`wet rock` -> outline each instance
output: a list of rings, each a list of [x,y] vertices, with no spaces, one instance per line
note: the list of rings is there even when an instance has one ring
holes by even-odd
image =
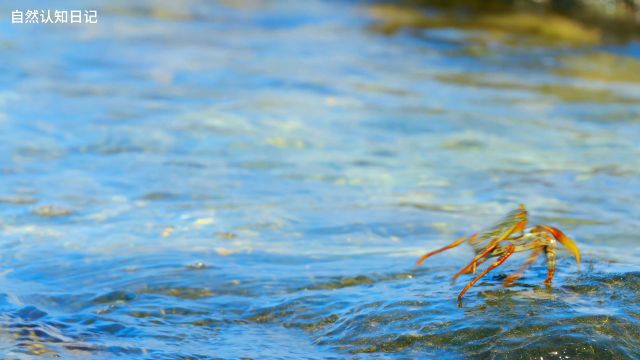
[[[523,45],[522,40],[514,41],[509,35],[528,36],[527,42],[537,45],[581,45],[596,44],[606,40],[624,40],[636,37],[640,28],[640,1],[611,0],[607,1],[577,0],[518,0],[512,1],[500,0],[486,1],[464,0],[443,1],[439,0],[420,0],[416,1],[404,1],[393,4],[377,4],[370,7],[370,12],[378,21],[373,28],[383,33],[393,33],[403,28],[459,28],[486,31],[491,40],[516,45]]]
[[[33,211],[34,214],[43,217],[60,217],[67,216],[73,213],[72,209],[66,207],[55,205],[46,205],[35,208]]]
[[[36,198],[28,196],[23,196],[17,195],[15,196],[4,196],[0,197],[0,204],[25,205],[28,204],[33,204],[37,202],[38,201]]]
[[[208,266],[206,263],[199,261],[186,265],[188,269],[200,270],[208,268]]]

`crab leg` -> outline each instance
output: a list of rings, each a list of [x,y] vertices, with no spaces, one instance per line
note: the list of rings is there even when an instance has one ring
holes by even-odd
[[[489,259],[489,257],[486,257],[479,259],[477,262],[472,265],[471,269],[464,273],[466,274],[470,273],[474,275],[475,275],[476,271],[476,267],[482,264],[487,260]]]
[[[471,240],[475,239],[475,237],[479,234],[475,233],[477,234],[473,234],[470,238],[462,237],[450,244],[442,248],[428,253],[424,255],[416,262],[416,266],[420,266],[425,260],[433,255],[458,246],[468,239]]]
[[[482,272],[475,278],[467,284],[459,294],[458,296],[458,300],[461,301],[462,297],[470,287],[474,285],[478,280],[484,276],[489,272],[495,268],[501,265],[507,258],[513,254],[515,247],[513,244],[510,244],[505,247],[505,251],[503,255],[498,258],[494,263]]]
[[[552,234],[556,240],[557,240],[567,248],[571,252],[574,254],[576,261],[578,265],[578,269],[580,269],[580,254],[577,246],[573,240],[565,235],[562,231],[554,227],[546,225],[538,225],[537,228],[542,229]],[[538,229],[534,229],[538,231]]]
[[[509,275],[503,282],[503,286],[507,287],[513,285],[513,283],[521,277],[524,272],[539,256],[542,253],[543,249],[541,247],[534,250],[534,251],[527,260],[518,270],[515,274]]]
[[[547,285],[550,285],[554,276],[555,270],[556,257],[555,248],[553,247],[548,246],[544,248],[547,262],[548,274],[546,278],[544,283]]]
[[[475,269],[478,263],[481,263],[485,261],[483,258],[488,255],[492,251],[498,247],[499,243],[495,242],[484,250],[484,251],[476,256],[469,264],[464,267],[457,273],[452,277],[452,283],[455,283],[456,279],[461,275],[466,273],[471,272],[475,273]]]
[[[481,258],[489,255],[492,251],[498,247],[499,243],[507,239],[515,232],[519,231],[523,231],[526,225],[527,221],[525,216],[525,219],[518,222],[498,237],[491,241],[490,243],[484,251],[476,256],[472,261],[453,276],[452,280],[453,284],[459,276],[463,274],[471,272],[475,274],[475,270],[478,263]],[[472,242],[473,238],[468,241]]]

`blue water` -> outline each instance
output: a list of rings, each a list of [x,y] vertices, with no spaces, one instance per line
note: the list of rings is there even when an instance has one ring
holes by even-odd
[[[640,358],[640,89],[638,44],[617,42],[575,46],[517,46],[478,39],[479,31],[463,29],[402,29],[389,35],[375,30],[369,2],[320,1],[292,2],[109,1],[43,2],[11,0],[0,4],[0,311],[0,352],[3,358],[320,358],[616,358]],[[503,288],[500,281],[518,268],[527,256],[519,253],[470,289],[461,308],[455,298],[469,276],[452,285],[449,278],[473,256],[466,244],[430,259],[420,269],[413,266],[420,255],[493,223],[520,203],[528,204],[532,222],[558,226],[578,242],[584,260],[580,272],[569,253],[561,251],[553,288],[543,286],[547,265],[541,260],[512,288]],[[10,24],[11,10],[44,9],[96,9],[100,23],[80,25]]]

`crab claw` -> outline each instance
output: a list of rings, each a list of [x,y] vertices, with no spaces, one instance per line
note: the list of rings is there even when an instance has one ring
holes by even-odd
[[[579,268],[580,264],[581,259],[579,250],[576,244],[572,239],[567,236],[560,230],[554,227],[549,226],[545,225],[538,225],[546,231],[552,234],[554,238],[564,245],[568,250],[574,254]]]

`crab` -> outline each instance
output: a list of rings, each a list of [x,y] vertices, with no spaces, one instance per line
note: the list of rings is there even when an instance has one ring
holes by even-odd
[[[469,288],[488,273],[503,263],[515,252],[532,251],[525,263],[513,274],[506,277],[503,282],[503,286],[510,286],[523,275],[524,271],[544,252],[546,256],[547,274],[544,284],[550,286],[555,273],[557,241],[565,246],[574,255],[579,268],[580,262],[580,253],[574,241],[557,228],[541,224],[527,229],[528,213],[524,205],[520,204],[518,208],[508,213],[503,219],[487,230],[474,234],[469,237],[462,237],[447,246],[425,254],[417,261],[416,266],[420,265],[431,256],[460,245],[466,241],[471,245],[476,255],[471,262],[465,266],[452,277],[453,284],[460,275],[470,273],[475,275],[477,266],[491,258],[498,257],[495,261],[466,285],[458,295],[459,302]]]

